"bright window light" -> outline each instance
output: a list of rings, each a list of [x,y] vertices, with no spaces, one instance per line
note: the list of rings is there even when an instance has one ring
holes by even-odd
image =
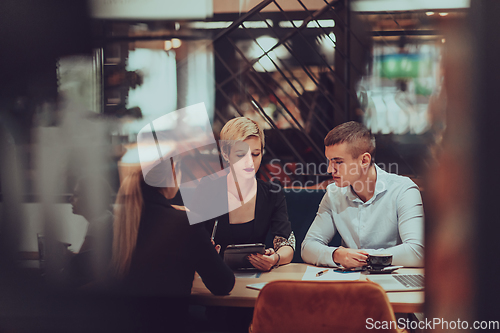
[[[290,28],[299,27],[302,25],[303,21],[304,20],[295,20],[291,21],[281,21],[279,22],[279,26],[283,28]]]
[[[217,21],[215,22],[191,22],[187,24],[188,27],[194,29],[223,29],[228,27],[233,23],[230,21]]]
[[[142,119],[129,122],[123,124],[123,129],[125,133],[138,133],[146,124],[162,115],[177,109],[177,78],[176,73],[177,69],[175,57],[175,51],[165,52],[161,50],[138,49],[129,51],[128,63],[126,69],[130,71],[139,70],[144,74],[144,81],[142,85],[129,90],[129,94],[126,107],[140,107],[143,115]],[[168,128],[156,128],[156,130],[163,130]],[[169,128],[173,128],[176,124],[172,124]]]
[[[330,28],[335,26],[335,21],[333,20],[318,20],[314,21],[315,20],[308,22],[307,27],[308,28]],[[279,26],[283,28],[296,28],[300,27],[303,23],[303,20],[294,20],[292,21],[281,21],[279,22]]]
[[[278,42],[279,39],[268,36],[262,36],[256,39],[256,40],[250,48],[248,52],[248,56],[253,59],[260,58],[260,60],[254,65],[254,69],[261,72],[269,71],[275,71],[276,69],[275,62],[279,67],[279,59],[283,59],[289,56],[289,54],[285,47],[282,45],[269,52]],[[268,52],[267,55],[263,56],[265,52]]]
[[[319,20],[315,21],[312,21],[308,22],[307,27],[308,28],[318,28],[323,27],[321,28],[334,27],[335,25],[335,24],[334,20]]]
[[[352,11],[367,12],[404,11],[411,10],[421,10],[444,9],[449,9],[470,8],[470,0],[393,0],[379,0],[375,1],[371,0],[354,0],[350,2]]]
[[[273,24],[272,20],[269,20],[269,19],[265,21],[248,21],[241,23],[243,24],[238,27],[240,28],[244,28],[242,27],[249,28],[268,28],[269,26],[272,27],[273,25]]]

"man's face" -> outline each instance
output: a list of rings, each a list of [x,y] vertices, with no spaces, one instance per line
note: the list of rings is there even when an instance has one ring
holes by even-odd
[[[335,184],[340,187],[345,187],[353,184],[359,180],[362,170],[361,165],[361,156],[357,158],[353,158],[350,152],[348,152],[348,143],[344,142],[336,145],[325,147],[325,155],[329,161],[328,170],[327,172],[332,174]]]

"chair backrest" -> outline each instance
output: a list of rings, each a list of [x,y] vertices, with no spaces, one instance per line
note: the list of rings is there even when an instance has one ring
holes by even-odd
[[[295,263],[302,263],[303,261],[301,257],[301,245],[310,226],[314,220],[320,203],[325,193],[325,190],[299,189],[301,190],[288,188],[284,190],[285,194],[289,220],[296,239],[296,247],[292,261]],[[329,244],[331,246],[341,246],[341,236],[337,233]],[[269,243],[272,245],[272,238]]]
[[[326,333],[339,332],[343,333],[373,331],[369,329],[376,321],[391,323],[392,329],[384,330],[384,332],[401,332],[397,327],[394,313],[384,290],[378,285],[369,281],[312,282],[308,281],[275,281],[267,284],[261,291],[256,302],[253,319],[250,329],[251,333],[274,332],[305,332]]]

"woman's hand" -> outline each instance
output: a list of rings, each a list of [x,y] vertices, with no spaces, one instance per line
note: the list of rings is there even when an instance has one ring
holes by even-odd
[[[215,251],[216,249],[217,253],[220,253],[221,246],[219,244],[215,245],[215,243],[213,239],[211,241],[214,246],[215,246]]]
[[[260,253],[248,255],[248,258],[249,262],[256,268],[262,271],[269,271],[278,262],[279,258],[279,256],[273,251],[275,250],[271,248],[266,250],[264,254],[258,254]]]

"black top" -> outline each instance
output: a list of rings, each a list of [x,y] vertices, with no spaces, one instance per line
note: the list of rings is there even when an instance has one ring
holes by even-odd
[[[253,243],[253,231],[255,223],[255,219],[245,223],[229,224],[229,234],[231,238],[232,244],[246,244]],[[217,240],[222,237],[216,237],[215,240]],[[206,227],[209,227],[208,223]]]
[[[143,183],[142,188],[144,203],[135,252],[132,257],[130,270],[124,281],[123,287],[133,295],[150,297],[144,302],[147,306],[142,310],[147,317],[156,314],[151,318],[145,319],[146,323],[151,322],[161,321],[160,325],[164,331],[178,331],[187,325],[188,303],[188,296],[190,295],[195,271],[199,273],[205,285],[213,294],[222,295],[228,294],[234,286],[235,278],[231,269],[224,264],[211,242],[210,237],[202,225],[190,225],[185,211],[181,211],[172,207],[170,203],[157,189]]]
[[[274,240],[277,237],[288,240],[292,233],[291,226],[288,217],[285,197],[280,184],[263,181],[257,178],[257,194],[254,220],[245,223],[237,224],[230,224],[228,213],[207,220],[204,225],[211,234],[216,219],[218,220],[218,224],[214,240],[216,244],[221,244],[221,254],[229,244],[266,243],[266,236],[270,233]],[[227,213],[228,207],[227,182],[227,175],[214,180],[208,179],[204,179],[200,184],[196,190],[196,198],[192,207],[189,208],[196,211],[201,215],[205,212],[210,212],[212,207],[206,207],[208,201],[213,205],[215,200],[207,200],[203,197],[210,193],[218,199],[215,205],[221,206],[211,210],[219,212],[222,206]]]
[[[199,273],[208,289],[213,293],[219,295],[229,294],[234,285],[234,274],[221,260],[210,241],[210,236],[201,225],[190,225],[187,218],[186,212],[173,208],[167,199],[155,189],[143,182],[142,189],[144,203],[135,252],[132,258],[128,281],[133,289],[143,294],[177,296],[185,296],[190,294],[195,270]]]

